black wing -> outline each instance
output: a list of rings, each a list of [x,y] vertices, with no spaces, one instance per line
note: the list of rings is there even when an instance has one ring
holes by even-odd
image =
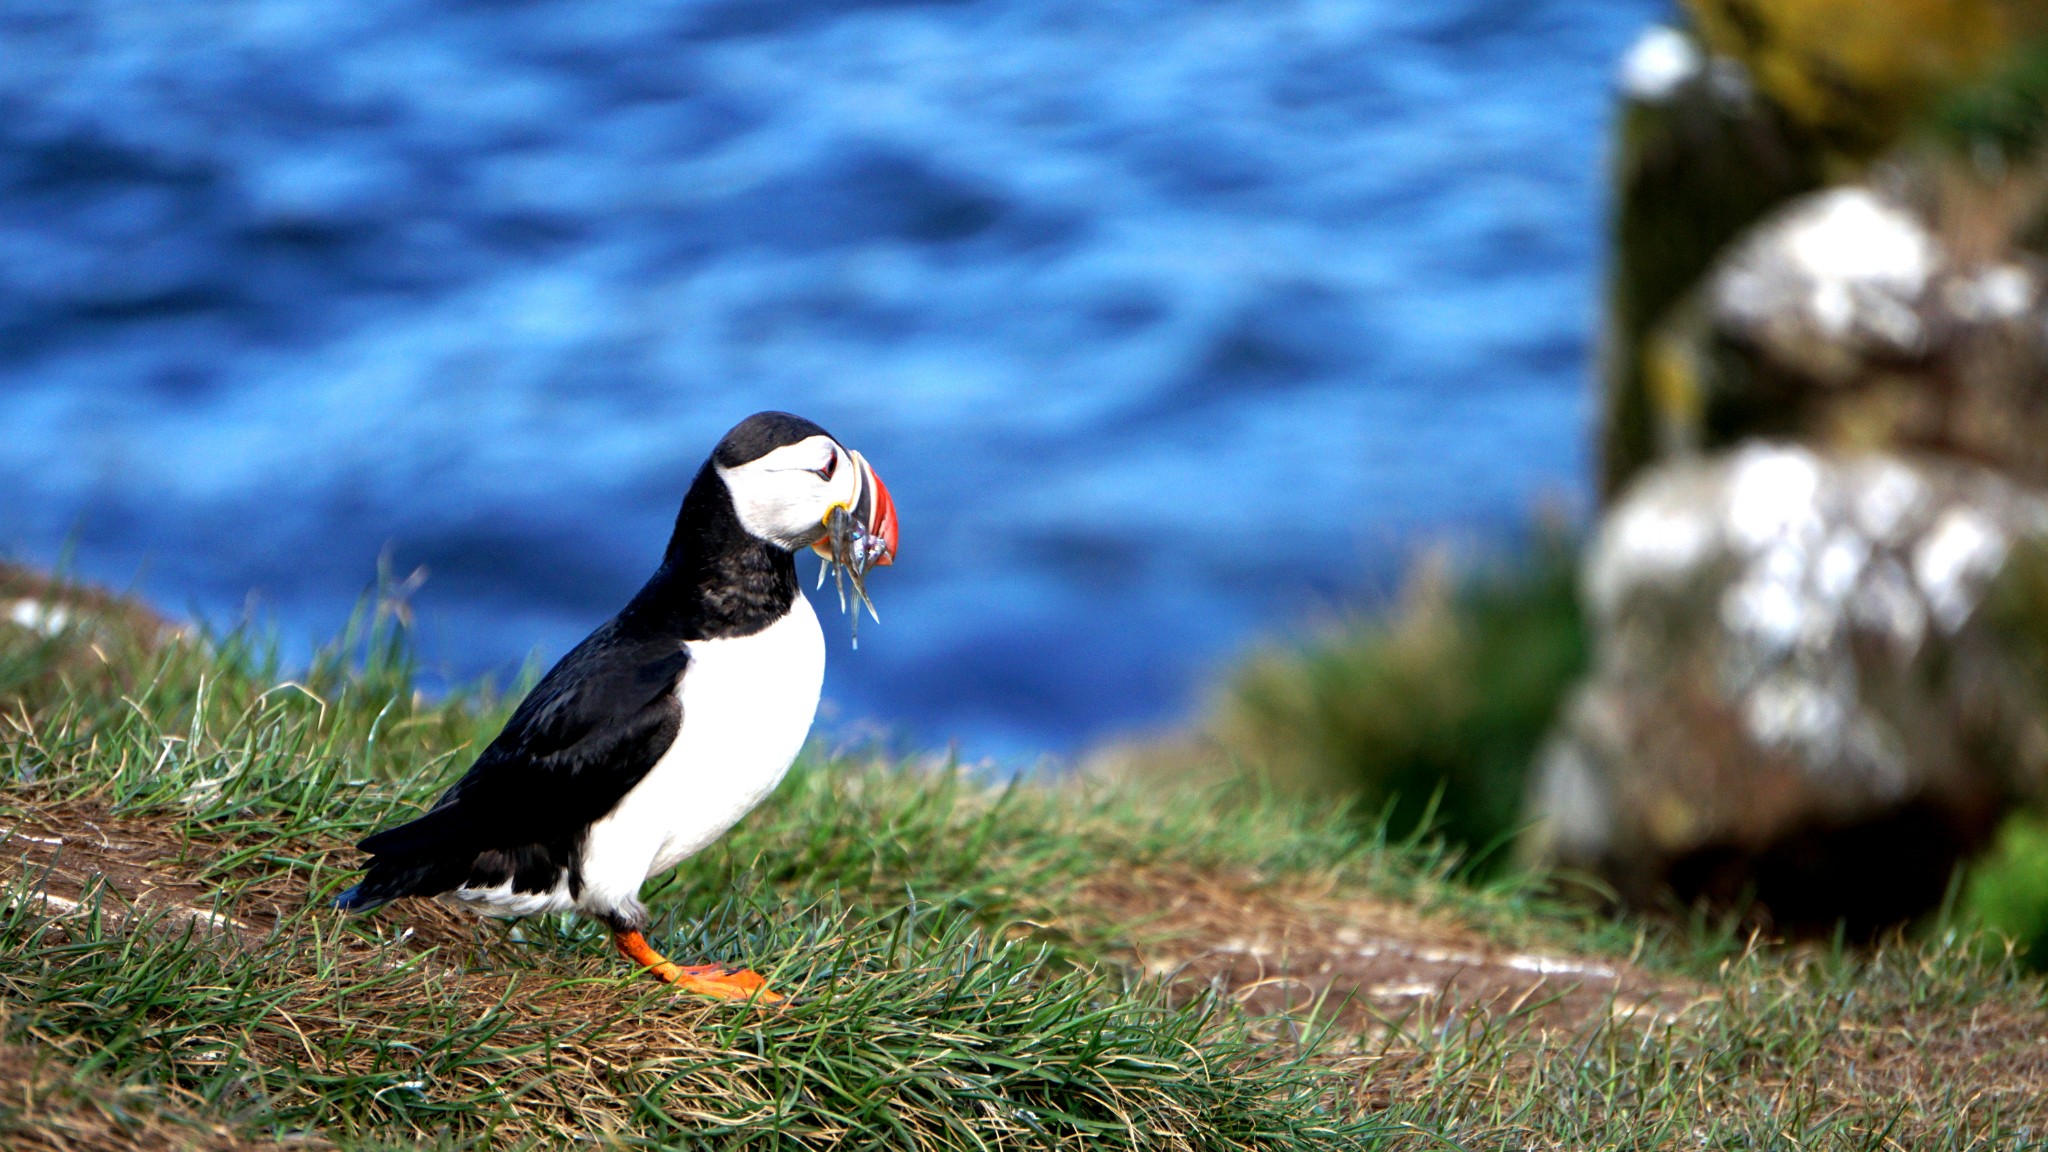
[[[423,818],[368,836],[358,847],[376,856],[445,856],[568,841],[611,810],[646,775],[672,743],[681,725],[681,707],[675,688],[689,661],[688,649],[674,640],[625,636],[615,620],[600,628],[563,658],[529,694],[471,768]]]

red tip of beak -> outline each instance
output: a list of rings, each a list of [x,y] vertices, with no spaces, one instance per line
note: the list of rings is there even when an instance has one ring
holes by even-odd
[[[867,530],[882,541],[885,549],[874,563],[878,566],[892,565],[898,543],[898,526],[896,512],[891,495],[879,476],[870,465],[867,470],[867,476],[872,482],[871,503],[871,520]]]

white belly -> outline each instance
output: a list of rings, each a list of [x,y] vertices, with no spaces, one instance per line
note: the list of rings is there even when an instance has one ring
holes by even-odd
[[[643,881],[704,849],[773,791],[803,745],[815,715],[825,663],[823,632],[807,599],[799,591],[789,614],[766,630],[748,637],[690,642],[690,660],[679,688],[683,724],[674,745],[612,812],[591,826],[585,838],[582,860],[584,891],[577,903],[593,912],[634,906]]]

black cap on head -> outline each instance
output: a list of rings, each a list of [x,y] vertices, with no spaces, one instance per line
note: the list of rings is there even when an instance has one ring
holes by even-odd
[[[749,416],[731,429],[722,439],[712,455],[715,462],[722,467],[736,467],[760,458],[777,449],[797,443],[814,436],[830,436],[821,427],[809,420],[786,412],[766,411]]]

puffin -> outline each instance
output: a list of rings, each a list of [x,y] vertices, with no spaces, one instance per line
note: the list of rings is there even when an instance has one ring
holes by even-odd
[[[751,969],[674,963],[646,942],[642,885],[713,843],[776,788],[807,738],[819,700],[825,661],[824,632],[797,579],[795,554],[811,547],[849,576],[865,602],[864,571],[893,563],[899,533],[891,494],[867,461],[810,420],[773,410],[749,416],[725,434],[688,487],[661,563],[627,605],[562,657],[524,698],[494,740],[424,816],[366,837],[357,847],[369,856],[362,879],[333,900],[339,909],[363,913],[401,897],[437,897],[501,919],[571,911],[608,927],[619,953],[654,977],[689,992],[727,999],[782,1000]]]

